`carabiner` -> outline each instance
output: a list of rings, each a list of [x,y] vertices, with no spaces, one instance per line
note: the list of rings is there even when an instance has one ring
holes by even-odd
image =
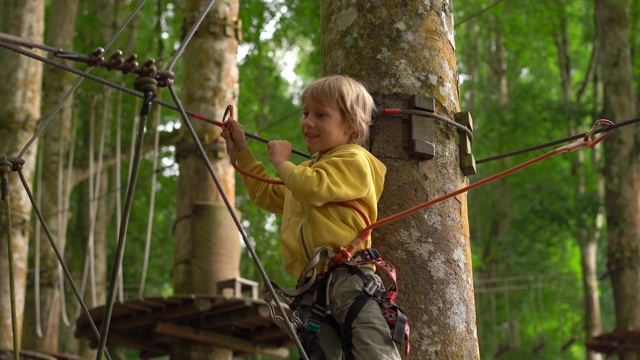
[[[585,134],[583,141],[590,141],[592,142],[586,147],[592,148],[601,141],[613,133],[614,129],[613,128],[607,131],[601,136],[591,141],[589,138],[595,133],[598,128],[598,126],[603,124],[607,126],[613,126],[614,124],[613,122],[607,119],[598,119],[594,124],[591,130]]]
[[[232,105],[228,105],[226,108],[224,113],[222,119],[221,123],[225,123],[228,116],[232,118],[233,118],[233,107]]]

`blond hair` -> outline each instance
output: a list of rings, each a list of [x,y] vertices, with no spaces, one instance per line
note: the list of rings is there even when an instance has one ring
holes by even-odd
[[[341,114],[355,130],[348,142],[363,145],[369,137],[369,127],[372,122],[372,116],[375,109],[373,98],[362,84],[356,80],[347,76],[341,75],[334,75],[315,80],[302,92],[302,101],[309,97],[322,103],[327,103],[335,104],[338,108]]]

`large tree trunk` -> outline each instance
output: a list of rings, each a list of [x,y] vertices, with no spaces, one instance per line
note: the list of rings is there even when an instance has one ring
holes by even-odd
[[[2,81],[0,88],[0,130],[0,153],[10,157],[17,157],[36,130],[37,121],[40,117],[40,106],[42,71],[42,64],[26,57],[4,50],[0,50],[0,77]],[[15,297],[18,314],[17,318],[18,338],[22,324],[26,284],[28,242],[30,231],[30,215],[32,207],[17,174],[9,173],[9,191],[10,191],[12,243],[14,265]],[[43,42],[44,18],[44,0],[26,0],[22,1],[0,1],[0,32],[13,34],[39,43]],[[5,201],[0,201],[2,208],[0,212],[0,293],[2,297],[0,301],[0,348],[13,349],[12,320],[9,293],[9,277],[7,251],[7,237],[9,225],[5,216]],[[26,162],[22,172],[31,188],[33,185],[33,177],[35,166],[36,141],[21,158]]]
[[[240,249],[237,229],[210,174],[184,125],[176,150],[176,157],[180,167],[177,195],[177,218],[175,226],[175,244],[173,278],[174,292],[178,294],[192,293],[215,294],[217,281],[239,276],[239,261]],[[238,95],[238,72],[236,58],[238,40],[232,24],[238,17],[239,6],[237,0],[216,1],[195,35],[187,47],[183,58],[184,78],[181,94],[183,105],[197,113],[220,119],[227,105],[235,105]],[[231,204],[235,204],[235,172],[225,154],[223,140],[219,137],[220,129],[195,119],[192,123],[218,177]],[[171,350],[171,359],[231,359],[233,355],[231,350],[206,346],[187,341],[175,340]],[[188,0],[185,9],[185,29],[189,30],[209,1],[199,0]],[[232,22],[227,26],[220,26],[220,22]]]
[[[606,197],[608,253],[608,272],[612,283],[616,315],[616,331],[640,330],[640,265],[640,211],[637,200],[640,196],[640,143],[637,128],[616,131],[604,144],[605,150]],[[600,51],[599,58],[602,75],[604,99],[603,117],[619,122],[636,116],[634,87],[630,49],[630,0],[596,0],[596,15],[598,30]],[[620,353],[620,358],[624,360],[640,359],[640,352],[625,350]]]
[[[435,97],[435,113],[453,119],[459,107],[452,4],[448,1],[411,1],[381,0],[374,4],[365,1],[347,2],[323,0],[320,7],[323,74],[345,73],[363,81],[371,92],[378,106],[407,108],[407,101],[411,94]],[[466,195],[460,195],[415,214],[376,229],[373,234],[374,246],[398,268],[400,292],[398,302],[406,311],[412,322],[411,340],[415,344],[410,357],[418,359],[479,359],[476,331],[473,285]],[[439,122],[435,122],[435,157],[428,161],[409,156],[406,149],[411,144],[406,120],[380,115],[372,134],[371,149],[388,167],[384,192],[379,203],[381,219],[464,186],[468,182],[460,170],[458,129]]]
[[[72,129],[72,111],[73,97],[69,97],[63,106],[43,133],[43,140],[40,144],[42,157],[42,183],[38,184],[38,188],[41,193],[41,208],[46,222],[59,249],[65,249],[65,235],[60,231],[66,227],[59,222],[63,204],[67,202],[63,197],[69,197],[59,190],[64,189],[63,184],[71,180],[60,178],[67,173],[62,167],[67,161]],[[25,316],[25,336],[23,344],[24,348],[46,353],[58,353],[59,326],[60,322],[60,296],[58,260],[44,232],[41,232],[41,238],[34,240],[40,242],[41,253],[33,256],[40,256],[40,272],[41,286],[39,299],[34,298],[34,291],[28,292]],[[51,46],[72,50],[78,3],[78,0],[55,0],[49,8],[50,12],[46,24],[46,43]],[[45,67],[43,89],[47,96],[43,99],[42,110],[43,117],[49,117],[72,86],[74,77],[68,73],[53,67]],[[41,319],[36,318],[36,301],[40,302]],[[36,330],[36,325],[41,328],[41,338]],[[41,226],[38,220],[35,226]]]

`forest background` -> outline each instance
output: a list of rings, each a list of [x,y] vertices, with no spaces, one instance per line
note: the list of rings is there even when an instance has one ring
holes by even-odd
[[[585,244],[595,244],[595,278],[599,280],[597,291],[603,333],[616,328],[611,287],[607,275],[601,147],[592,151],[566,154],[469,193],[469,208],[478,329],[481,358],[492,359],[500,352],[503,359],[584,359],[587,311],[583,294],[585,274],[582,261]],[[539,151],[493,161],[481,160],[587,131],[602,110],[601,70],[593,60],[597,38],[593,0],[458,0],[454,2],[461,109],[472,113],[474,121],[473,151],[479,172],[468,179],[472,183],[543,153]],[[241,1],[242,37],[238,54],[240,87],[237,116],[247,130],[268,139],[288,139],[296,149],[305,150],[298,131],[300,90],[320,73],[318,1],[245,0]],[[178,166],[174,163],[175,148],[169,145],[160,147],[157,183],[151,188],[152,156],[143,159],[132,213],[146,215],[131,217],[124,264],[142,264],[145,246],[150,198],[154,192],[152,240],[148,271],[144,277],[140,266],[124,266],[125,298],[135,298],[141,290],[147,296],[170,295],[173,252],[172,225],[175,221],[175,197]],[[153,1],[143,9],[140,18],[112,48],[134,50],[141,59],[155,58],[159,68],[171,57],[183,32],[180,1]],[[294,282],[282,269],[277,239],[279,219],[251,205],[238,179],[236,206],[242,214],[242,221],[271,279],[285,286]],[[86,82],[75,92],[74,115],[121,111],[123,145],[130,141],[137,109],[133,99],[109,94],[98,84]],[[69,213],[67,253],[72,270],[81,279],[87,234],[93,223],[84,215],[89,214],[89,179],[74,187],[68,208],[60,210]],[[76,52],[88,53],[102,43],[99,2],[80,2],[73,47]],[[75,120],[76,163],[82,164],[91,156],[97,158],[98,147],[89,144],[88,123]],[[163,110],[160,121],[160,144],[170,144],[180,124],[177,113]],[[106,239],[116,239],[115,184],[100,196],[113,203],[106,210],[112,222],[103,224]],[[631,5],[632,53],[640,44],[640,8],[635,0]],[[240,274],[247,279],[262,280],[247,252],[243,251]],[[111,11],[115,22],[121,21],[136,5],[134,1],[117,1]],[[112,153],[117,123],[109,122],[107,153]],[[254,141],[250,145],[259,159],[267,159],[266,145]],[[633,76],[636,89],[640,80],[640,64],[634,63]],[[106,255],[106,264],[111,264],[114,253],[112,245]],[[177,87],[184,87],[179,70],[175,73]],[[123,85],[131,87],[132,79],[122,76]],[[634,125],[617,131],[638,131]],[[119,182],[123,187],[127,177],[126,170]],[[34,246],[29,246],[33,263]]]

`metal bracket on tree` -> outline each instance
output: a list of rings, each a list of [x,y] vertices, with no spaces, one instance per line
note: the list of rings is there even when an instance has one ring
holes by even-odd
[[[434,124],[434,118],[411,114],[409,115],[410,139],[408,150],[410,156],[426,160],[432,159],[435,155]],[[435,110],[435,98],[428,96],[412,95],[409,99],[408,104],[408,108],[416,110],[428,111],[433,113]]]
[[[466,132],[459,128],[458,132],[460,136],[460,143],[459,147],[460,165],[462,171],[465,176],[476,175],[476,164],[475,159],[472,153],[472,146],[473,138]],[[456,122],[473,132],[473,124],[470,112],[466,111],[454,114],[454,118]]]

